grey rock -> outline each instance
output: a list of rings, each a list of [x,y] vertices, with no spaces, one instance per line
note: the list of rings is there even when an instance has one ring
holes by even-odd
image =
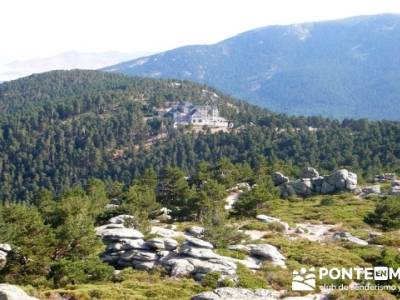
[[[190,275],[194,270],[195,269],[194,265],[190,263],[187,259],[183,258],[174,258],[167,260],[163,261],[163,265],[167,267],[170,271],[170,275],[174,277],[182,277]]]
[[[212,249],[214,248],[212,244],[208,242],[197,238],[191,237],[186,237],[187,242],[188,242],[193,245],[198,247]]]
[[[161,227],[159,226],[152,226],[151,229],[151,233],[163,237],[174,237],[178,235],[178,232],[174,231],[176,230]]]
[[[295,195],[295,191],[293,187],[291,182],[287,182],[279,186],[281,196],[284,198],[288,198],[293,196]]]
[[[346,180],[346,189],[350,191],[354,191],[357,187],[357,174],[350,172],[348,172],[348,176]]]
[[[192,297],[191,300],[274,300],[279,299],[279,294],[270,290],[264,289],[254,289],[236,288],[224,287],[222,288],[218,288],[213,291],[201,293]]]
[[[0,245],[0,250],[9,253],[7,252],[11,252],[12,248],[9,244],[3,243],[1,244]]]
[[[313,188],[311,179],[307,178],[302,178],[304,179],[299,179],[293,182],[292,181],[292,186],[296,194],[302,196],[309,196],[312,194],[312,190]]]
[[[375,175],[374,180],[374,182],[378,183],[382,183],[383,182],[396,180],[396,174],[394,173],[385,173],[383,174]]]
[[[158,257],[156,253],[154,252],[143,250],[130,250],[128,251],[127,251],[121,255],[121,258],[127,261],[139,260],[142,261],[154,261],[158,259]]]
[[[132,266],[137,269],[140,270],[148,271],[153,269],[157,264],[157,262],[155,261],[143,261],[135,260],[133,261],[132,262]]]
[[[321,193],[322,186],[324,181],[324,177],[323,176],[319,176],[311,179],[312,181],[312,188],[315,193]]]
[[[346,181],[348,177],[348,170],[344,169],[340,169],[338,170],[337,170],[331,175],[326,178],[326,180],[329,184],[334,186],[337,189],[342,190],[344,189],[346,185]]]
[[[381,194],[381,189],[380,185],[371,185],[373,186],[369,186],[362,188],[362,194],[365,196],[369,195],[374,194],[378,195]]]
[[[115,204],[107,204],[105,207],[106,210],[110,210],[115,209],[119,207],[119,205]]]
[[[390,194],[395,195],[399,195],[400,193],[400,180],[393,180],[391,184],[391,187]]]
[[[368,242],[353,236],[349,232],[345,232],[343,231],[341,232],[337,232],[333,235],[333,239],[336,240],[342,240],[357,244],[357,245],[362,246],[367,246],[368,244]]]
[[[305,167],[307,168],[303,169],[302,173],[301,178],[308,178],[310,179],[314,178],[319,177],[319,175],[318,171],[314,168],[310,167]]]
[[[175,240],[170,238],[153,238],[151,239],[146,241],[146,245],[151,248],[153,249],[160,250],[165,250],[163,249],[169,250],[173,250],[177,248],[178,244],[179,243]]]
[[[272,175],[272,180],[274,185],[277,186],[281,185],[285,183],[289,182],[289,178],[284,175],[280,172],[274,172]]]
[[[204,228],[199,226],[193,226],[191,227],[186,231],[190,234],[196,237],[197,237],[201,236],[204,232]]]
[[[143,239],[121,239],[120,238],[119,243],[122,243],[122,249],[125,250],[136,249],[140,249],[144,250],[149,248],[148,247]]]
[[[324,180],[324,181],[321,187],[321,194],[329,194],[334,192],[335,190],[335,185],[331,185],[331,184]]]
[[[234,276],[236,273],[237,265],[234,263],[228,260],[226,260],[222,258],[213,258],[208,260],[204,260],[195,258],[190,258],[190,257],[186,260],[194,266],[194,270],[193,273],[199,273],[206,274],[210,272],[218,272],[222,275]]]
[[[257,215],[256,218],[257,219],[265,223],[278,223],[282,225],[285,229],[286,230],[290,229],[288,223],[282,221],[278,218],[273,217],[260,214],[262,215]]]
[[[180,254],[196,258],[204,259],[215,258],[219,256],[215,253],[214,253],[212,249],[207,248],[195,247],[193,246],[189,243],[184,243],[180,248],[179,252]]]
[[[6,284],[2,283],[4,284],[0,284],[0,299],[3,300],[39,300],[38,298],[32,297],[30,296],[20,288],[14,285]]]
[[[248,246],[250,250],[249,251],[250,255],[263,259],[271,260],[272,264],[282,267],[286,266],[285,262],[285,258],[279,251],[275,246],[268,244],[249,244],[251,245],[246,245]]]
[[[101,231],[100,234],[105,240],[111,240],[113,241],[123,239],[141,239],[144,237],[142,233],[132,228],[112,228],[108,229],[108,228]]]
[[[134,216],[130,215],[120,215],[110,218],[108,222],[110,223],[119,224],[124,224],[126,220],[130,219],[134,219]]]

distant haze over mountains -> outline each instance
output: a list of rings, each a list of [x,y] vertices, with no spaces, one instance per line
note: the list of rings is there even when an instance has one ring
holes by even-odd
[[[0,66],[0,82],[11,80],[30,75],[36,73],[40,73],[53,70],[87,69],[98,69],[110,65],[149,54],[149,52],[140,52],[126,53],[110,51],[109,52],[93,53],[83,53],[71,51],[50,57],[16,61],[6,64]]]
[[[357,17],[340,20],[282,26],[270,26],[246,32],[213,45],[187,46],[146,57],[133,60],[106,68],[107,71],[158,78],[171,78],[186,79],[208,84],[228,93],[248,101],[268,108],[274,111],[300,115],[320,115],[339,118],[352,117],[360,118],[400,120],[400,15],[386,14],[382,15]]]

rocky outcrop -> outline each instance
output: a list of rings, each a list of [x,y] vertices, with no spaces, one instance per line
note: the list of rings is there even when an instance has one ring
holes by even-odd
[[[214,252],[213,245],[210,243],[192,235],[180,235],[185,237],[185,241],[181,245],[171,236],[177,236],[178,233],[173,234],[171,229],[167,229],[161,230],[162,227],[155,228],[154,232],[158,232],[168,236],[155,237],[145,240],[143,234],[132,228],[126,228],[122,223],[110,223],[96,228],[96,232],[106,245],[106,250],[101,256],[102,260],[118,268],[132,267],[143,270],[150,270],[158,266],[166,269],[173,277],[191,276],[200,281],[208,272],[219,272],[222,280],[226,278],[236,280],[236,275],[237,263],[241,263],[246,266],[253,269],[259,269],[260,265],[259,261],[249,257],[244,260],[221,256]],[[202,233],[204,229],[200,227],[192,227],[190,231],[198,236]],[[115,221],[115,217],[111,220]]]
[[[391,184],[391,188],[390,193],[392,195],[400,195],[400,180],[393,180]]]
[[[396,174],[394,173],[382,173],[384,174],[375,175],[374,180],[374,182],[379,183],[387,182],[389,181],[393,181],[397,179]]]
[[[350,242],[356,244],[360,246],[367,246],[368,244],[368,242],[359,238],[355,237],[348,232],[342,231],[341,232],[337,232],[333,235],[333,239],[336,240],[341,240]]]
[[[363,197],[369,196],[372,195],[380,195],[381,193],[381,189],[380,185],[374,185],[370,186],[362,187],[360,196]]]
[[[249,244],[245,245],[232,245],[227,248],[234,250],[240,250],[245,251],[251,256],[261,260],[262,261],[270,261],[274,265],[284,268],[286,268],[285,260],[286,259],[279,251],[275,246],[268,244]]]
[[[285,183],[289,182],[289,178],[284,175],[280,172],[274,172],[272,175],[272,180],[274,185],[277,186],[281,185]]]
[[[236,288],[224,287],[222,288],[218,288],[213,291],[201,293],[192,297],[191,300],[274,300],[279,299],[280,294],[277,292],[265,289],[254,289]]]
[[[345,191],[354,191],[357,187],[357,175],[345,169],[340,169],[329,175],[319,176],[318,171],[311,167],[306,167],[302,173],[302,178],[292,181],[291,181],[279,171],[272,174],[272,178],[275,186],[279,187],[282,198],[287,198],[296,195],[306,197],[315,194],[328,194]]]
[[[0,245],[0,271],[6,265],[7,259],[8,254],[10,253],[12,249],[10,245],[8,244],[3,243],[1,244]]]
[[[26,293],[20,288],[14,285],[6,284],[0,284],[0,299],[3,300],[39,300],[38,298],[32,297],[30,296]]]
[[[286,300],[326,300],[331,299],[330,295],[322,294],[311,294],[304,296],[287,297],[283,297],[284,291],[279,291],[264,289],[256,289],[236,288],[224,287],[222,288],[218,288],[212,291],[204,292],[199,294],[192,297],[191,300],[279,300],[277,299]]]

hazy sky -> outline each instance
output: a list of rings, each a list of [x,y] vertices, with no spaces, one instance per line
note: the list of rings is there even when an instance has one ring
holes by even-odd
[[[0,24],[1,32],[0,61],[48,56],[71,50],[86,52],[95,52],[112,50],[121,51],[160,51],[188,44],[213,43],[249,29],[274,24],[283,24],[339,18],[356,15],[375,14],[387,12],[400,13],[400,0],[226,0],[61,0],[0,0]]]

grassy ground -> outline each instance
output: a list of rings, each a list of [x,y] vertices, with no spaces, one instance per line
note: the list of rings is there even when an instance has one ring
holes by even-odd
[[[362,247],[342,242],[319,243],[302,239],[292,240],[282,233],[280,228],[263,223],[252,218],[238,220],[242,229],[267,231],[267,233],[262,239],[254,242],[273,244],[278,247],[287,260],[287,269],[277,268],[266,262],[259,272],[254,273],[241,267],[238,268],[239,282],[239,287],[260,288],[270,287],[274,289],[285,289],[290,291],[291,279],[291,270],[304,266],[325,267],[343,267],[368,266],[380,255],[382,249],[372,246]],[[194,295],[206,289],[191,279],[185,279],[173,280],[159,272],[150,273],[126,269],[122,272],[115,282],[69,286],[62,289],[46,290],[34,293],[41,299],[54,300],[56,294],[67,295],[73,300],[99,299],[110,300],[143,300],[147,299],[162,300],[188,300]],[[270,202],[267,208],[263,213],[282,219],[292,225],[296,223],[315,223],[340,224],[344,229],[361,238],[366,238],[369,231],[376,230],[364,222],[364,217],[375,209],[376,199],[361,199],[349,194],[341,194],[333,196],[317,196],[306,199],[278,200]],[[347,292],[336,295],[335,299],[395,299],[390,294],[382,292],[370,293]],[[381,236],[376,238],[376,243],[392,247],[400,247],[400,231],[385,233]],[[223,249],[215,249],[218,254],[239,258],[244,258],[245,254],[239,251],[234,251]],[[195,224],[186,222],[177,224],[179,230],[183,230]]]
[[[364,217],[369,213],[375,209],[375,199],[362,199],[346,193],[345,194],[324,196],[316,196],[304,199],[282,200],[278,200],[272,201],[265,213],[272,216],[280,218],[290,224],[305,222],[311,222],[319,221],[330,224],[341,224],[348,229],[355,229],[370,228],[364,221]]]
[[[41,299],[56,299],[55,295],[69,296],[65,299],[78,300],[96,299],[109,300],[188,300],[194,295],[204,290],[203,287],[191,279],[186,279],[174,280],[167,277],[163,277],[159,272],[150,273],[143,271],[138,271],[130,269],[126,269],[120,275],[120,282],[114,282],[94,284],[88,284],[69,286],[61,289],[47,290],[35,294]]]

